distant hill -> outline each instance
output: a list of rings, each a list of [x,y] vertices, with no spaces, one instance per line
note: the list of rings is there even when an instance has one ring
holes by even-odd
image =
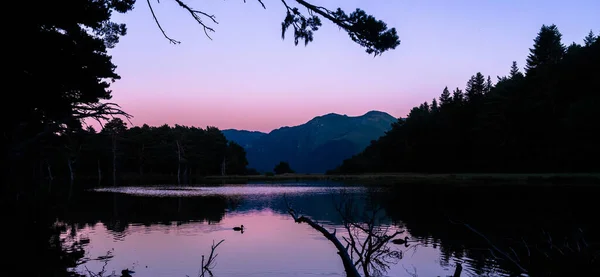
[[[339,165],[344,160],[362,151],[369,145],[371,141],[379,138],[387,131],[391,129],[391,124],[398,120],[385,112],[371,111],[361,116],[351,117],[333,113],[316,117],[304,124],[291,127],[284,127],[274,130],[268,134],[261,133],[252,135],[247,131],[234,131],[227,130],[223,131],[228,140],[232,140],[245,147],[249,166],[261,172],[267,172],[272,171],[274,166],[281,161],[287,161],[296,172],[303,173],[322,173]]]
[[[223,133],[227,139],[235,142],[240,145],[246,149],[252,148],[252,144],[258,139],[263,136],[267,134],[262,132],[256,131],[251,131],[231,129],[225,129],[227,130],[222,130],[222,134]]]

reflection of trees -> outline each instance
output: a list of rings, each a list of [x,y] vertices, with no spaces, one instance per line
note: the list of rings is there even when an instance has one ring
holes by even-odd
[[[594,255],[598,255],[600,248],[598,241],[599,230],[589,213],[594,202],[592,189],[557,187],[539,187],[534,189],[530,187],[493,187],[457,188],[429,187],[422,186],[406,188],[402,195],[411,194],[411,198],[403,198],[402,206],[393,203],[398,195],[390,195],[386,205],[389,214],[395,220],[401,220],[414,238],[431,243],[439,243],[441,254],[441,262],[447,264],[454,258],[465,258],[468,270],[476,274],[483,274],[491,270],[498,270],[518,273],[521,266],[532,276],[553,276],[572,275],[580,271],[591,270],[599,271],[598,259],[594,260]]]
[[[60,237],[61,232],[68,232],[71,226],[56,222],[54,215],[56,206],[51,204],[41,192],[38,197],[31,195],[22,195],[18,198],[1,196],[0,203],[3,213],[5,237],[4,245],[5,257],[4,261],[7,267],[3,270],[18,276],[74,276],[66,271],[67,269],[76,266],[84,256],[84,247],[89,241],[83,240],[74,233],[68,236]]]
[[[192,197],[142,197],[124,194],[102,193],[96,192],[92,193],[84,193],[69,203],[68,211],[63,214],[60,219],[69,222],[86,222],[92,224],[100,221],[111,231],[121,233],[125,231],[131,223],[149,226],[155,224],[170,225],[173,221],[178,225],[194,221],[204,221],[210,223],[221,221],[227,209],[239,205],[239,200],[230,202],[226,197],[214,196]]]

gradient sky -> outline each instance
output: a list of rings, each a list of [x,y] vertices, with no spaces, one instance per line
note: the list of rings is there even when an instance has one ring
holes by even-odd
[[[565,1],[533,0],[476,1],[314,0],[310,2],[333,9],[339,6],[349,12],[359,7],[396,28],[402,41],[400,47],[375,58],[349,39],[347,34],[328,22],[315,34],[315,41],[307,46],[294,46],[292,39],[281,40],[281,22],[286,12],[280,1],[265,0],[266,11],[254,0],[219,0],[187,0],[190,6],[216,15],[219,24],[211,24],[216,31],[210,41],[185,10],[180,8],[172,1],[164,0],[153,7],[167,34],[183,43],[172,45],[164,38],[155,24],[145,1],[139,0],[133,11],[124,15],[115,15],[114,20],[128,25],[128,33],[115,48],[110,51],[122,79],[113,84],[113,100],[135,117],[131,121],[136,125],[176,124],[204,127],[209,126],[266,131],[281,127],[302,124],[316,116],[332,112],[354,116],[373,110],[385,111],[396,117],[405,117],[412,107],[439,96],[444,86],[463,88],[469,77],[479,71],[495,80],[497,75],[506,75],[513,60],[522,68],[534,38],[542,24],[556,24],[563,35],[563,43],[581,42],[590,29],[600,32],[600,0]]]

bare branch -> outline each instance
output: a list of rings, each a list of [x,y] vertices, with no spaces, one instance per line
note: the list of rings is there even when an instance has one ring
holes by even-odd
[[[175,44],[179,44],[181,42],[169,37],[166,33],[162,27],[155,14],[151,3],[150,0],[146,0],[149,8],[150,8],[151,13],[158,27],[162,33],[165,38],[171,43]]]
[[[196,21],[196,22],[202,26],[206,36],[210,39],[212,40],[212,39],[208,34],[209,31],[214,33],[214,29],[208,26],[203,22],[202,17],[202,16],[206,17],[211,20],[216,24],[219,24],[216,20],[215,15],[210,15],[204,12],[197,10],[195,10],[188,6],[188,5],[184,3],[180,0],[173,0],[179,4],[179,6],[187,10],[190,14]]]
[[[501,250],[488,238],[483,234],[472,227],[469,224],[463,223],[463,225],[472,231],[477,234],[485,240],[487,241],[490,246],[504,257],[510,261],[522,271],[522,272],[527,273],[527,270],[521,266],[519,262],[512,257],[507,253]]]
[[[263,8],[264,9],[266,9],[266,7],[262,0],[257,0],[261,5]],[[246,3],[246,0],[242,1],[245,3]]]
[[[214,268],[218,254],[215,254],[215,251],[220,244],[224,242],[224,240],[222,240],[215,244],[215,242],[213,239],[213,243],[211,247],[211,251],[206,261],[206,264],[204,261],[204,255],[202,255],[201,268],[201,272],[199,273],[199,277],[204,277],[207,272],[210,276],[214,276],[211,270]]]
[[[337,238],[337,237],[328,231],[323,227],[319,225],[313,221],[309,218],[302,216],[298,216],[288,203],[287,199],[284,194],[284,199],[288,208],[288,212],[292,217],[296,223],[306,223],[314,229],[318,231],[324,235],[330,242],[332,242],[338,251],[338,254],[342,260],[347,277],[361,277],[357,270],[354,266],[352,261],[346,250],[342,244]]]
[[[352,276],[350,272],[357,272],[361,268],[365,277],[374,276],[378,276],[389,269],[389,264],[394,263],[401,259],[403,255],[402,252],[394,248],[389,247],[389,242],[404,231],[398,230],[389,236],[390,226],[383,227],[378,225],[379,221],[378,216],[381,216],[379,208],[373,209],[370,213],[365,213],[364,222],[358,222],[353,220],[351,215],[355,212],[352,203],[352,198],[346,196],[343,190],[342,193],[344,201],[336,205],[336,209],[342,218],[344,227],[347,234],[342,235],[342,239],[346,244],[345,248],[335,236],[335,232],[332,234],[306,217],[299,217],[296,213],[290,206],[285,197],[284,198],[290,214],[297,223],[305,222],[315,229],[319,231],[335,245],[343,261],[348,276]]]

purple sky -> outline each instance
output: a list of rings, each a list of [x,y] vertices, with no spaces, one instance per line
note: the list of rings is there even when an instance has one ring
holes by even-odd
[[[439,96],[444,86],[463,88],[468,78],[478,71],[495,79],[497,75],[506,75],[513,60],[522,68],[534,38],[542,24],[556,24],[563,35],[563,43],[581,42],[591,28],[598,34],[600,23],[596,13],[600,10],[600,0],[553,1],[545,0],[466,1],[316,0],[310,1],[332,9],[340,6],[348,12],[359,7],[396,28],[402,41],[399,47],[376,58],[367,54],[342,31],[328,22],[315,34],[315,41],[307,46],[293,46],[293,36],[281,41],[281,24],[285,11],[280,1],[264,0],[267,7],[265,11],[255,0],[226,0],[187,0],[190,6],[216,15],[219,25],[212,24],[216,31],[209,40],[187,12],[177,6],[174,1],[164,0],[153,6],[167,34],[183,43],[174,45],[165,40],[155,24],[145,1],[138,0],[135,9],[128,14],[115,16],[115,21],[127,23],[128,33],[111,53],[122,79],[113,84],[113,100],[133,116],[133,124],[160,125],[166,123],[205,127],[209,125],[224,129],[231,128],[268,131],[279,127],[302,124],[315,116],[332,112],[354,116],[373,110],[385,111],[396,117],[404,117],[413,106]]]

